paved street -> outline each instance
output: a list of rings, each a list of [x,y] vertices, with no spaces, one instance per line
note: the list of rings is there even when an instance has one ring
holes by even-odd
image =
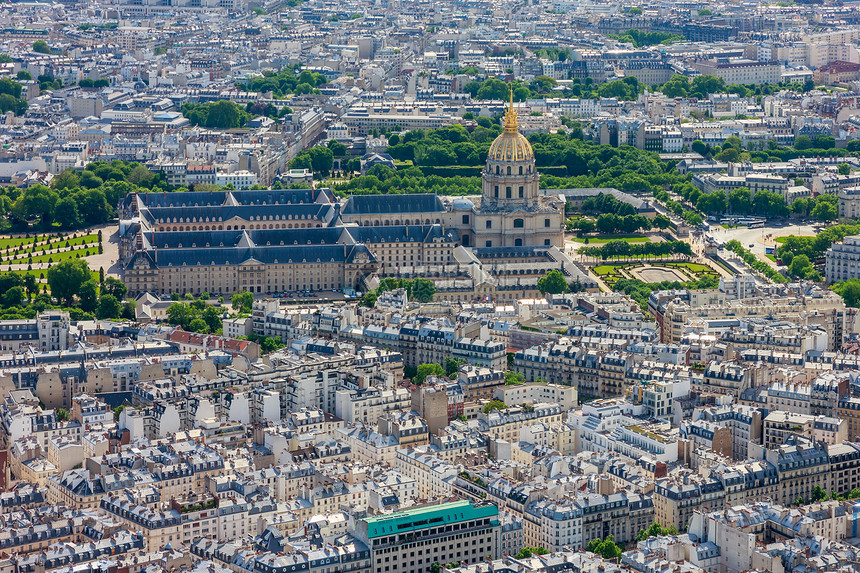
[[[771,225],[755,229],[750,229],[746,227],[737,227],[730,229],[726,229],[721,226],[712,224],[708,234],[721,242],[727,242],[731,240],[738,240],[744,248],[748,249],[760,259],[775,267],[777,266],[772,260],[765,256],[765,248],[777,246],[776,238],[790,235],[805,236],[812,236],[817,233],[816,229],[817,225],[808,224],[786,225],[779,226]]]

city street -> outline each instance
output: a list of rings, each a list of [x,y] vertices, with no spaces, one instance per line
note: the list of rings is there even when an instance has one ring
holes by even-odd
[[[723,243],[733,240],[739,241],[744,248],[748,249],[760,259],[775,267],[775,262],[765,256],[765,248],[779,245],[774,240],[779,237],[794,235],[801,236],[813,236],[817,233],[816,229],[817,225],[808,224],[786,225],[770,225],[760,228],[751,229],[747,227],[737,227],[730,229],[726,229],[717,224],[712,224],[708,234],[715,239]]]

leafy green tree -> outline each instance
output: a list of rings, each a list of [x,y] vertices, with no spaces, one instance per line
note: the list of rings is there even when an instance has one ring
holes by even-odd
[[[79,304],[80,309],[85,312],[92,313],[96,311],[98,304],[98,286],[95,280],[91,279],[91,278],[82,284],[78,292]]]
[[[677,531],[675,527],[671,526],[667,528],[662,527],[658,522],[655,522],[646,529],[641,529],[635,539],[636,542],[643,541],[651,537],[654,537],[666,535],[676,535]]]
[[[59,199],[54,209],[53,220],[59,224],[63,229],[72,229],[77,228],[80,224],[80,220],[77,203],[72,197],[67,197]]]
[[[831,203],[823,202],[818,202],[812,210],[810,215],[817,220],[822,221],[832,221],[838,219],[838,207]]]
[[[186,103],[181,106],[181,113],[194,125],[216,129],[234,129],[245,125],[251,118],[244,108],[229,100],[220,100],[216,102],[199,103]]]
[[[586,550],[593,553],[601,555],[605,559],[610,560],[620,558],[623,552],[622,549],[615,544],[613,535],[609,535],[604,540],[598,539],[592,539],[587,545]]]
[[[809,136],[803,135],[798,135],[795,139],[794,147],[798,150],[804,150],[812,148],[813,144],[812,140]]]
[[[467,362],[463,359],[455,359],[450,357],[446,357],[445,362],[445,375],[450,378],[456,376],[461,366]]]
[[[195,318],[189,323],[188,330],[192,332],[205,333],[209,333],[209,328],[206,322],[201,318]]]
[[[525,382],[524,376],[520,372],[510,371],[505,372],[504,378],[506,385],[516,385],[521,384]]]
[[[831,288],[842,297],[847,307],[857,308],[860,307],[860,279],[849,279],[849,280],[834,284]]]
[[[231,304],[234,310],[239,313],[251,313],[254,298],[252,293],[245,291],[244,291],[233,294],[231,298]]]
[[[502,410],[507,408],[503,401],[496,400],[491,400],[482,408],[482,412],[486,414],[494,410]]]
[[[103,294],[112,296],[119,300],[124,299],[127,293],[127,288],[120,280],[113,277],[106,277],[101,288]]]
[[[691,83],[691,92],[701,94],[705,97],[709,94],[724,92],[725,84],[723,79],[712,75],[705,74],[705,75],[696,76]]]
[[[222,328],[222,321],[221,312],[216,307],[207,305],[205,309],[202,312],[201,318],[205,321],[208,327],[208,332],[215,332]]]
[[[561,271],[557,269],[552,269],[539,279],[537,285],[539,291],[543,294],[559,294],[567,292],[568,288],[566,279]]]
[[[846,163],[842,163],[838,165],[838,173],[841,175],[848,175],[850,172],[850,166]]]
[[[32,45],[32,50],[38,53],[49,54],[52,52],[51,51],[47,43],[43,40],[36,40]]]
[[[169,324],[182,327],[183,329],[187,329],[196,316],[195,310],[188,304],[180,302],[175,302],[168,307],[166,313],[166,317]]]
[[[16,75],[16,79],[21,80],[27,81],[28,80],[32,80],[32,76],[29,71],[23,70],[19,70]]]
[[[79,191],[73,196],[78,205],[79,212],[82,216],[84,222],[89,225],[96,225],[106,223],[109,219],[112,213],[112,208],[107,202],[104,192],[100,189],[93,188]],[[85,178],[82,176],[82,184]]]
[[[668,97],[672,98],[681,97],[687,97],[688,94],[691,88],[689,78],[683,75],[677,74],[661,86],[661,91]]]
[[[327,146],[332,152],[335,157],[341,157],[347,154],[347,146],[335,140],[332,140],[327,143]]]
[[[112,319],[120,317],[122,310],[122,305],[118,299],[114,295],[108,294],[103,294],[99,299],[97,308],[96,309],[96,317],[100,319]]]
[[[80,292],[82,286],[86,282],[91,280],[90,272],[86,261],[79,259],[67,259],[50,267],[47,272],[47,281],[51,291],[52,295],[67,306],[72,306],[73,302],[74,296]]]
[[[420,303],[428,303],[432,301],[436,291],[435,283],[429,279],[417,278],[412,281],[411,296]]]
[[[752,208],[752,204],[751,193],[749,189],[745,187],[740,187],[731,191],[728,196],[728,208],[731,213],[736,214],[746,214],[751,212]]]
[[[441,365],[434,363],[426,363],[418,365],[416,375],[412,380],[415,385],[422,385],[428,376],[443,377],[446,375],[445,369]]]
[[[21,220],[28,220],[35,217],[39,217],[43,224],[49,224],[53,219],[54,210],[59,199],[59,195],[54,191],[43,185],[35,185],[24,190],[12,206],[12,215]]]
[[[19,286],[15,286],[5,291],[2,295],[2,305],[6,308],[22,306],[25,298],[25,292],[23,287]]]
[[[56,412],[56,418],[58,422],[67,422],[70,418],[70,414],[68,410],[64,408],[59,408]]]
[[[536,547],[524,547],[519,550],[514,556],[515,559],[527,559],[535,555],[544,555],[549,554],[549,551],[542,546]]]
[[[130,183],[144,187],[149,186],[156,176],[148,168],[143,165],[137,164],[131,169],[125,179]]]

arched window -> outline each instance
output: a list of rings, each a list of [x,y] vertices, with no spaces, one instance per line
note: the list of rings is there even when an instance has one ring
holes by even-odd
[[[522,175],[523,173],[523,166],[519,166],[519,175]]]
[[[524,220],[520,218],[516,219],[515,219],[513,224],[514,228],[523,228],[524,226]]]
[[[515,239],[515,246],[522,246],[522,239],[518,238],[519,239]]]
[[[507,175],[511,175],[511,168],[509,165],[507,168]]]

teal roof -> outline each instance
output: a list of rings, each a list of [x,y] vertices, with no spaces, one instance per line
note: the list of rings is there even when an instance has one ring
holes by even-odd
[[[498,516],[498,508],[494,505],[487,505],[476,507],[468,500],[406,510],[395,513],[366,518],[368,539],[388,535],[418,530],[428,527],[435,527],[440,525],[457,523],[471,520]]]

